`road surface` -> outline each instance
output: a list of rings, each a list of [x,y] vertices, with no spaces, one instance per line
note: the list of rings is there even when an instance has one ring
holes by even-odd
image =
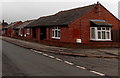
[[[4,41],[2,42],[3,46],[2,50],[3,54],[2,53],[3,57],[3,73],[2,71],[3,76],[19,76],[17,75],[26,76],[100,76],[87,70],[80,69],[74,66],[66,64],[66,63],[60,61],[47,57],[44,56],[34,52],[28,49],[23,48],[7,42]]]

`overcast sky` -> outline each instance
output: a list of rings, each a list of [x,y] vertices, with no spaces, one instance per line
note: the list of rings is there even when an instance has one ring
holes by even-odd
[[[16,1],[14,0],[2,0],[0,3],[0,13],[1,11],[0,16],[3,18],[0,18],[0,20],[4,19],[4,20],[8,22],[8,23],[16,21],[21,21],[19,20],[23,21],[32,19],[36,19],[42,16],[46,16],[49,15],[54,14],[62,10],[66,10],[70,9],[84,6],[89,5],[96,3],[98,2],[96,1],[98,1],[104,6],[112,13],[117,17],[118,17],[118,2],[119,0],[61,0],[57,1],[53,0],[38,0],[40,1],[36,0],[28,0],[30,1],[26,0],[27,1],[21,0]]]

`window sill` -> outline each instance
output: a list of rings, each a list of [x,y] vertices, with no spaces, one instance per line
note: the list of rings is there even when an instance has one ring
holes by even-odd
[[[58,37],[52,37],[52,39],[61,39]]]
[[[89,40],[92,41],[113,41],[111,40]]]
[[[25,35],[29,35],[31,34],[27,34]]]

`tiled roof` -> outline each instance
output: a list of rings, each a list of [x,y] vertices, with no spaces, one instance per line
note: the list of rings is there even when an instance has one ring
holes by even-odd
[[[17,22],[13,22],[3,27],[3,29],[6,29],[10,27],[13,28],[13,27],[22,23],[22,21],[15,21]],[[18,23],[18,24],[17,25],[17,23]]]
[[[6,29],[13,26],[15,24],[13,23],[12,23],[8,25],[3,27],[3,29]]]
[[[78,18],[82,16],[93,8],[94,8],[96,4],[92,4],[94,5],[91,5],[83,7],[73,9],[64,11],[61,11],[57,13],[54,15],[43,17],[41,17],[35,21],[26,26],[27,27],[43,26],[47,26],[62,25],[68,25],[69,24]]]
[[[94,25],[101,26],[113,26],[107,22],[108,21],[102,20],[90,20]]]
[[[29,20],[31,21],[26,21],[19,25],[13,28],[16,29],[23,28],[27,26],[29,24],[33,22],[35,20]]]

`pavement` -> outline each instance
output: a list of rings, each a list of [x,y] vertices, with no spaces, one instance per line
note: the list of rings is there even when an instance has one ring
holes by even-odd
[[[101,48],[97,49],[99,48],[95,49],[84,49],[70,48],[59,47],[51,46],[46,45],[37,43],[35,42],[31,42],[18,39],[11,38],[7,37],[1,37],[1,39],[2,39],[9,42],[25,48],[31,49],[39,51],[52,53],[57,54],[63,55],[76,56],[85,57],[89,57],[104,58],[118,58],[120,50],[120,48]]]

